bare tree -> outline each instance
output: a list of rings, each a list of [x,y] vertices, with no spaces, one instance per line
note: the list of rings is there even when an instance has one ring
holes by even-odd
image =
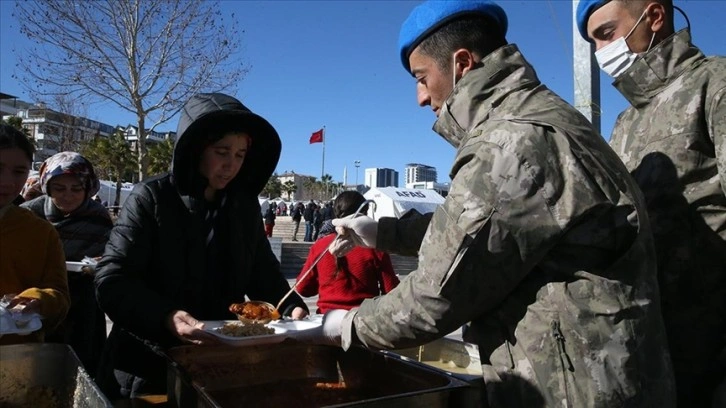
[[[85,135],[82,129],[87,115],[87,109],[85,104],[67,94],[57,94],[53,96],[53,105],[59,114],[58,119],[61,125],[57,134],[58,151],[78,151],[83,140],[87,139],[87,135]]]
[[[46,97],[59,94],[110,102],[136,116],[138,128],[138,171],[140,180],[147,174],[146,134],[173,117],[192,94],[202,91],[222,91],[234,86],[248,70],[236,57],[240,36],[231,14],[231,23],[226,23],[218,1],[174,0],[44,0],[16,2],[15,13],[21,32],[35,43],[29,49],[15,50],[18,58],[18,78],[33,96]]]

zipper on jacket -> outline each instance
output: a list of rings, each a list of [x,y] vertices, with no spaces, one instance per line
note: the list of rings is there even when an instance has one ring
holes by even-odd
[[[569,356],[566,351],[565,344],[565,338],[561,330],[559,321],[554,320],[551,324],[553,336],[557,342],[558,346],[561,363],[564,368],[565,366],[565,359],[567,362],[566,366],[568,371],[574,372],[574,367]]]

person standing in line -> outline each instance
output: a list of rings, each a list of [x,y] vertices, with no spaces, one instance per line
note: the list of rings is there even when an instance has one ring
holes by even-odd
[[[264,218],[265,233],[267,237],[272,237],[276,216],[274,207],[271,204],[267,209],[265,213]]]
[[[583,38],[595,44],[595,56],[602,70],[614,78],[613,84],[632,105],[619,115],[609,143],[634,176],[645,196],[655,242],[662,307],[675,373],[679,407],[716,407],[716,388],[721,384],[721,404],[726,407],[726,57],[706,57],[692,42],[690,28],[675,31],[673,2],[669,0],[652,0],[632,1],[581,0],[576,13],[578,28]]]
[[[108,210],[96,200],[100,184],[91,162],[77,152],[60,152],[47,159],[40,168],[40,184],[42,195],[20,206],[30,210],[39,217],[52,223],[58,232],[63,245],[66,261],[81,262],[85,257],[100,258],[103,252],[113,226]],[[95,377],[106,338],[106,319],[97,302],[92,273],[68,272],[68,282],[71,300],[70,308],[66,318],[54,332],[48,334],[47,341],[69,344],[76,353],[89,375]]]
[[[398,42],[402,64],[415,80],[418,104],[431,107],[437,119],[433,129],[456,148],[449,195],[433,214],[405,219],[358,217],[332,220],[341,238],[331,250],[338,256],[356,244],[403,254],[418,254],[418,267],[388,294],[363,301],[358,309],[328,311],[321,327],[298,335],[301,341],[342,346],[345,350],[355,343],[373,349],[393,349],[423,345],[469,323],[463,339],[478,346],[486,391],[482,405],[493,407],[673,407],[676,394],[660,307],[652,236],[642,194],[622,162],[585,117],[542,84],[516,45],[506,42],[507,18],[503,8],[488,0],[472,1],[428,1],[416,7],[403,24]]]
[[[316,207],[315,203],[311,201],[305,206],[303,213],[303,218],[305,222],[305,231],[304,242],[313,242],[313,230],[314,214]]]
[[[43,328],[27,335],[5,334],[0,337],[0,345],[34,342],[44,342],[46,334],[55,329],[65,317],[68,311],[70,302],[64,252],[57,230],[48,222],[37,217],[27,210],[14,205],[13,201],[18,197],[29,175],[34,151],[33,145],[24,134],[10,125],[0,124],[0,297],[8,301],[7,308],[22,308],[22,313],[38,313],[41,317]]]
[[[168,348],[186,344],[218,344],[218,337],[204,330],[204,321],[236,319],[228,307],[247,298],[277,304],[290,289],[264,231],[258,197],[275,169],[281,150],[280,136],[270,123],[231,96],[219,93],[201,93],[193,96],[182,106],[170,172],[149,178],[136,185],[126,200],[97,269],[95,280],[98,302],[114,324],[107,341],[96,382],[110,399],[167,393],[167,364],[164,354]],[[299,319],[309,314],[304,301],[294,292],[280,307],[281,315]]]
[[[317,241],[319,235],[320,229],[322,226],[324,221],[322,212],[320,206],[316,206],[313,215],[313,229],[312,242]]]
[[[291,216],[294,226],[293,234],[292,237],[292,241],[297,241],[297,235],[302,217],[304,209],[304,205],[300,202],[296,203],[291,211]]]
[[[331,201],[327,201],[329,202],[326,202],[323,209],[321,210],[322,214],[322,218],[323,222],[329,221],[335,218],[334,212],[333,209],[333,204]]]
[[[285,216],[289,215],[287,213],[288,210],[287,205],[284,201],[281,201],[279,207],[280,215]]]

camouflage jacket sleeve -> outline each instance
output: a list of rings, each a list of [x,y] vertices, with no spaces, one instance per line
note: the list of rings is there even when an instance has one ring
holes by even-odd
[[[545,197],[551,196],[545,174],[544,166],[525,161],[516,153],[485,141],[462,148],[455,166],[458,170],[445,203],[436,210],[421,247],[418,269],[410,274],[390,294],[363,302],[359,309],[346,315],[343,326],[343,346],[348,347],[355,337],[369,348],[387,349],[413,346],[438,338],[496,307],[525,277],[542,258],[562,229]],[[523,131],[534,131],[528,125]]]
[[[726,85],[725,80],[721,82],[722,87],[715,93],[711,103],[707,105],[707,121],[708,131],[714,144],[718,169],[720,177],[721,190],[726,194]]]
[[[391,217],[384,217],[379,220],[377,239],[376,243],[377,249],[402,255],[409,256],[416,256],[421,245],[423,238],[431,220],[433,213],[422,214],[412,209],[399,219]]]

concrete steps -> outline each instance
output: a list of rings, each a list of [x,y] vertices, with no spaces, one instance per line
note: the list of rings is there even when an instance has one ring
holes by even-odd
[[[283,241],[281,253],[281,271],[286,278],[291,279],[295,279],[302,269],[309,252],[309,249],[312,243],[301,242]]]
[[[279,237],[283,239],[283,242],[292,240],[292,236],[294,229],[294,224],[290,216],[278,216],[275,221],[275,226],[273,229],[273,237]],[[305,231],[305,225],[304,221],[301,221],[299,230],[297,236],[298,241],[302,242],[304,237]]]

